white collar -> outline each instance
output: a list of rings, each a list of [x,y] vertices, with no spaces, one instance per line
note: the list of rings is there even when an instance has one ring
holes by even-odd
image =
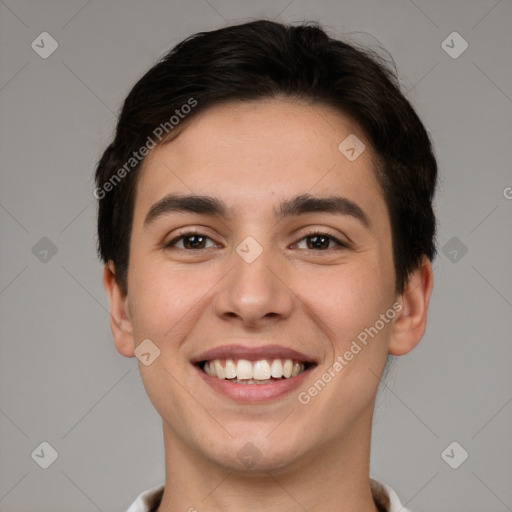
[[[374,479],[371,479],[371,488],[373,497],[376,502],[383,503],[387,508],[387,512],[410,512],[403,507],[397,495],[391,487]],[[164,489],[164,483],[141,493],[126,512],[153,512],[160,503]]]

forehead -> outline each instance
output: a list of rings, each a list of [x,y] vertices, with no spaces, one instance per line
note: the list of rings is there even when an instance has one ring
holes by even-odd
[[[222,161],[222,153],[226,151],[226,159],[233,163],[251,161],[255,164],[267,162],[276,165],[299,164],[298,157],[307,158],[303,163],[311,164],[313,160],[320,164],[338,154],[339,139],[342,134],[365,138],[359,127],[350,119],[332,108],[318,104],[310,104],[283,98],[275,98],[266,100],[226,103],[210,107],[194,116],[178,136],[171,140],[174,150],[190,161]],[[368,147],[364,160],[370,161],[372,149]],[[154,154],[165,151],[166,143],[155,150]]]
[[[154,203],[169,193],[216,195],[240,214],[261,214],[264,204],[281,202],[290,197],[305,193],[318,196],[341,194],[386,217],[386,207],[375,175],[372,150],[358,126],[339,112],[323,105],[312,105],[279,99],[230,103],[215,106],[195,115],[176,138],[154,149],[145,160],[137,189],[136,216],[144,215]],[[360,140],[366,148],[354,161],[346,157],[353,154],[340,151],[347,149],[347,137],[349,142]]]

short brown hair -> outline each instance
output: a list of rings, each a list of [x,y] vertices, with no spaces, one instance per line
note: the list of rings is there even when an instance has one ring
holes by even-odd
[[[403,291],[409,274],[419,265],[423,254],[432,260],[436,253],[435,240],[436,223],[432,205],[437,179],[437,165],[428,134],[411,105],[400,90],[395,73],[375,54],[330,37],[317,24],[309,23],[295,26],[264,20],[260,20],[192,35],[172,49],[136,83],[125,100],[118,122],[114,140],[106,149],[97,166],[95,195],[99,201],[98,224],[98,252],[104,262],[113,261],[116,269],[116,279],[123,291],[127,292],[127,275],[136,183],[142,161],[140,150],[159,143],[185,128],[187,121],[208,107],[233,100],[245,101],[285,96],[331,106],[357,123],[372,146],[378,160],[376,172],[390,215],[397,291]]]

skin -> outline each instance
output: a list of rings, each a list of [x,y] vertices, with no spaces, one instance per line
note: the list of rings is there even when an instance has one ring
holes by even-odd
[[[138,364],[147,394],[161,417],[166,455],[166,489],[158,512],[196,510],[223,511],[376,511],[369,487],[369,460],[371,428],[375,397],[387,354],[402,355],[413,349],[424,334],[432,285],[432,268],[426,257],[410,277],[404,294],[396,293],[389,217],[384,199],[374,173],[371,147],[357,126],[341,114],[324,106],[303,104],[282,98],[255,102],[233,103],[213,107],[194,117],[176,139],[153,150],[145,161],[137,190],[130,247],[127,295],[118,287],[112,262],[104,267],[104,284],[110,300],[112,330],[117,350],[125,357],[134,357],[134,349],[147,337],[162,351],[150,366]],[[301,388],[273,401],[240,404],[215,392],[203,382],[190,360],[206,349],[234,343],[257,346],[279,344],[312,355],[318,363]],[[305,193],[325,198],[334,191],[356,203],[368,216],[369,228],[352,216],[313,212],[276,221],[273,211],[281,201]],[[212,195],[224,201],[233,211],[229,220],[191,213],[169,213],[145,227],[144,219],[151,206],[169,193]],[[306,405],[299,403],[296,395],[312,386],[363,330],[373,324],[394,304],[400,304],[401,311]],[[337,148],[350,133],[366,143],[366,150],[352,163]],[[263,253],[250,265],[237,254],[236,247],[249,235],[261,245]],[[190,239],[181,240],[171,249],[162,246],[187,230],[197,231],[208,238],[202,249],[191,248]],[[346,249],[332,241],[319,249],[312,246],[308,234],[317,229],[350,244]],[[247,469],[236,453],[251,442],[262,457]]]

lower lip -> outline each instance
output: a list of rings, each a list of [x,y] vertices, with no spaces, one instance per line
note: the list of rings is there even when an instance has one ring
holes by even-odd
[[[312,368],[309,368],[298,375],[294,377],[274,381],[267,384],[238,384],[230,382],[229,380],[212,377],[207,374],[200,368],[196,366],[196,368],[203,380],[215,391],[229,398],[239,402],[259,402],[268,401],[285,395],[300,386],[307,377]]]

